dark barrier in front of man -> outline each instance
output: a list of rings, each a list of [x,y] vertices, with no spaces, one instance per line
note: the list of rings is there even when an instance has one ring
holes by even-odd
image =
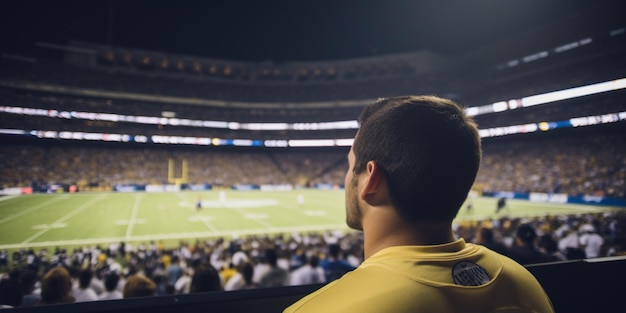
[[[626,274],[626,256],[573,261],[529,265],[525,267],[536,276],[550,297],[556,312],[610,312],[623,310],[623,298],[626,293],[626,285],[624,281]]]

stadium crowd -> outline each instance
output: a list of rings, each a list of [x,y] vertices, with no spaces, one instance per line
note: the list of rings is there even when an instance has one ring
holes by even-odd
[[[97,186],[109,191],[117,184],[168,184],[168,165],[168,161],[173,160],[176,178],[182,176],[181,169],[183,160],[188,161],[188,184],[210,184],[216,186],[230,186],[238,184],[290,184],[296,186],[313,186],[319,183],[341,186],[344,179],[347,149],[267,149],[210,149],[198,147],[178,148],[174,150],[165,147],[86,145],[40,145],[18,144],[1,146],[0,163],[7,165],[0,169],[0,187],[24,187],[34,185],[71,184],[84,189],[88,186]],[[622,156],[626,154],[626,146],[621,135],[616,133],[582,133],[577,136],[538,136],[498,142],[484,141],[484,155],[474,189],[484,192],[504,191],[526,193],[534,192],[567,194],[571,196],[595,195],[622,199],[626,197],[626,162]]]
[[[23,307],[53,304],[216,291],[225,291],[256,288],[324,283],[334,280],[362,263],[363,243],[362,234],[357,232],[329,231],[320,233],[294,233],[290,235],[251,235],[246,237],[201,239],[191,242],[181,241],[179,246],[173,249],[166,249],[162,242],[124,242],[78,248],[68,251],[58,247],[54,251],[25,249],[11,253],[0,251],[0,305],[7,307]],[[455,224],[455,235],[468,241],[481,244],[510,257],[524,265],[549,262],[622,255],[626,255],[626,213],[619,211],[605,213],[538,217],[534,218],[511,218],[504,215],[481,221],[462,221]]]

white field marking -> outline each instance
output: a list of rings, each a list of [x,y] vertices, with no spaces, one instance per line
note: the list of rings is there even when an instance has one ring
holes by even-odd
[[[209,229],[213,232],[218,232],[218,230],[209,222],[213,220],[213,217],[209,216],[200,216],[196,215],[198,216],[190,216],[189,219],[190,221],[195,222],[201,222]]]
[[[273,225],[262,220],[263,219],[256,218],[252,218],[253,214],[249,213],[248,213],[244,210],[240,208],[232,208],[235,210],[246,218],[251,220],[261,225],[266,227],[267,229],[271,231],[275,231],[277,228]],[[262,214],[264,215],[264,219],[268,218],[267,217],[267,214],[259,213],[254,213],[259,216]],[[251,216],[249,217],[246,216]]]
[[[64,222],[75,215],[81,212],[95,203],[106,197],[105,195],[100,195],[93,198],[89,201],[80,206],[64,216],[51,223],[50,225],[60,224]],[[27,239],[21,243],[26,244],[40,236],[52,228],[53,227],[48,227],[43,229]]]
[[[119,220],[114,223],[117,225],[121,225],[121,226],[125,225],[129,225],[130,223],[130,221],[128,220]],[[143,219],[136,219],[134,223],[135,224],[144,224],[147,222]]]
[[[139,208],[139,204],[141,199],[143,196],[143,194],[137,194],[135,198],[135,200],[130,219],[128,223],[127,231],[125,236],[126,240],[131,237],[132,233],[136,220],[137,213]]]
[[[0,201],[3,201],[12,199],[17,197],[21,195],[8,195],[6,196],[0,197]]]
[[[136,242],[154,240],[183,239],[196,238],[226,237],[234,234],[243,235],[251,235],[264,234],[268,233],[268,228],[259,228],[257,229],[231,230],[218,231],[214,232],[209,231],[205,232],[197,232],[166,234],[153,234],[138,236],[134,236],[128,239],[124,237],[116,237],[70,240],[48,241],[43,242],[10,244],[0,245],[0,249],[28,248],[57,246],[78,245],[103,244],[108,243],[119,243],[120,241],[131,242]],[[327,224],[323,225],[313,225],[285,227],[274,227],[271,232],[276,233],[321,231],[336,230],[349,230],[345,224]]]
[[[45,224],[37,225],[30,227],[33,229],[39,229],[56,228],[63,228],[67,226],[67,224],[63,223],[58,223],[56,224]]]
[[[214,220],[213,217],[209,216],[191,216],[187,219],[192,222],[210,221]]]
[[[280,201],[273,199],[237,199],[235,200],[227,200],[226,202],[211,200],[203,200],[202,205],[203,209],[212,209],[221,208],[232,209],[242,214],[246,218],[254,221],[257,223],[266,227],[270,230],[276,229],[274,226],[266,222],[262,221],[262,219],[267,219],[268,215],[263,213],[248,213],[242,209],[247,208],[258,208],[277,205]],[[214,232],[218,232],[208,221],[204,221],[205,225]]]
[[[245,217],[243,218],[254,220],[267,219],[268,217],[268,215],[266,214],[260,213],[246,213],[242,215]]]
[[[186,197],[185,197],[180,193],[176,193],[177,199],[178,197],[180,201],[178,205],[181,207],[190,209],[191,211],[195,210],[195,207],[190,203]],[[203,206],[204,208],[204,205]]]
[[[273,199],[241,199],[237,200],[228,200],[224,202],[213,200],[202,200],[202,208],[225,208],[234,209],[253,208],[257,208],[277,205],[280,201]]]
[[[323,216],[327,215],[327,212],[319,210],[307,210],[303,211],[303,214],[309,216]]]
[[[337,222],[337,220],[332,218],[328,216],[328,212],[319,210],[302,210],[304,209],[297,207],[299,206],[287,206],[285,209],[295,212],[298,212],[305,215],[318,217],[326,220],[330,222]],[[311,213],[314,212],[323,212],[323,214],[321,213]],[[343,210],[343,207],[340,208]]]
[[[206,220],[202,220],[202,221],[205,225],[206,226],[213,232],[218,232],[218,231],[210,222]]]
[[[51,204],[65,199],[69,197],[65,194],[64,196],[58,197],[53,198],[47,201],[25,210],[21,211],[20,212],[6,217],[0,220],[0,224],[5,222],[16,218],[21,216],[46,207]]]

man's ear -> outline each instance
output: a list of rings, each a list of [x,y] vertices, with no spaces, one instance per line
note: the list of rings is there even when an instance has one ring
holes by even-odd
[[[381,168],[373,161],[369,161],[366,166],[365,172],[366,176],[360,196],[364,201],[368,202],[373,205],[380,204],[383,202],[388,200],[386,181],[384,174]]]

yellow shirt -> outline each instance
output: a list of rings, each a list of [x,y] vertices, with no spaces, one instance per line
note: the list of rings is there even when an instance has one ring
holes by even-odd
[[[171,258],[168,254],[164,254],[161,259],[162,262],[164,266],[164,268],[168,268],[170,266],[171,262]]]
[[[399,246],[383,249],[363,262],[358,268],[312,293],[285,309],[284,313],[299,312],[322,312],[326,313],[339,312],[379,313],[426,312],[555,312],[547,295],[534,276],[522,266],[510,259],[479,245],[467,244],[462,238],[452,243],[429,246]]]
[[[220,271],[220,274],[222,278],[224,284],[227,282],[237,273],[236,269],[228,267]]]

